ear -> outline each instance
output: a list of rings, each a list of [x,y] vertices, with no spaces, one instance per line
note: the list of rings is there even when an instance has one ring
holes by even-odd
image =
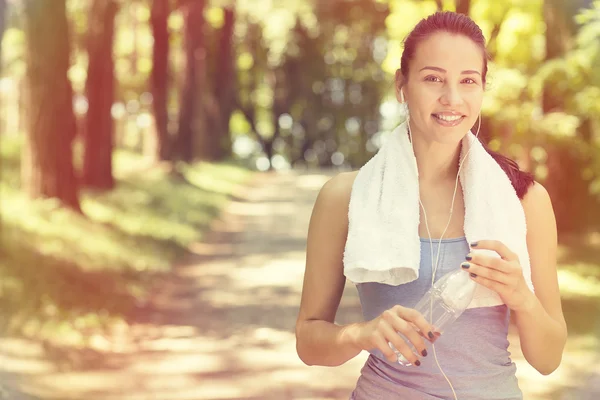
[[[397,100],[399,103],[403,103],[405,100],[405,96],[402,95],[402,88],[404,84],[404,79],[402,73],[400,69],[397,69],[395,73],[395,92]]]

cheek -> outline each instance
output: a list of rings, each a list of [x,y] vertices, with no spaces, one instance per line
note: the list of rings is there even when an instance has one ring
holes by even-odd
[[[415,112],[420,114],[429,116],[432,111],[438,107],[438,103],[440,95],[438,91],[430,89],[432,88],[423,87],[419,92],[412,96],[412,108]]]
[[[469,91],[465,93],[464,92],[464,97],[463,97],[468,104],[470,109],[473,111],[479,111],[481,108],[483,100],[483,92],[480,90],[472,90],[474,91]]]

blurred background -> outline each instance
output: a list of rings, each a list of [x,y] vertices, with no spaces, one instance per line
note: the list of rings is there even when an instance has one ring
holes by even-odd
[[[403,39],[420,19],[440,9],[468,14],[483,28],[491,58],[480,136],[493,148],[514,159],[550,191],[559,229],[559,280],[570,335],[563,363],[557,372],[543,378],[524,361],[512,329],[511,348],[526,399],[583,399],[600,397],[600,19],[599,0],[0,0],[1,69],[0,74],[0,235],[0,399],[347,399],[358,377],[363,355],[338,368],[306,367],[295,355],[294,326],[302,284],[306,229],[319,187],[340,171],[357,169],[377,152],[383,135],[403,120],[393,90],[393,74],[399,66]],[[362,318],[355,289],[348,284],[338,313],[337,322],[354,322]]]

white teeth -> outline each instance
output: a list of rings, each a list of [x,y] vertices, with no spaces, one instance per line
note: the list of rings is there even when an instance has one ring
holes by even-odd
[[[455,121],[463,117],[461,116],[446,116],[438,114],[434,114],[436,117],[442,120],[450,122]]]

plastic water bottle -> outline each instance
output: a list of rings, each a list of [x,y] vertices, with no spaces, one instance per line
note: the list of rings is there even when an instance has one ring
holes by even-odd
[[[446,327],[456,320],[464,311],[468,306],[472,299],[477,285],[475,281],[471,279],[468,272],[461,269],[457,269],[448,273],[438,280],[419,301],[414,308],[422,314],[426,320],[434,326],[435,330],[434,334],[438,333],[442,334]],[[398,357],[398,363],[405,366],[413,365],[391,344],[390,345]],[[416,348],[401,334],[411,349],[415,354],[419,354]],[[428,336],[426,331],[423,336]]]

